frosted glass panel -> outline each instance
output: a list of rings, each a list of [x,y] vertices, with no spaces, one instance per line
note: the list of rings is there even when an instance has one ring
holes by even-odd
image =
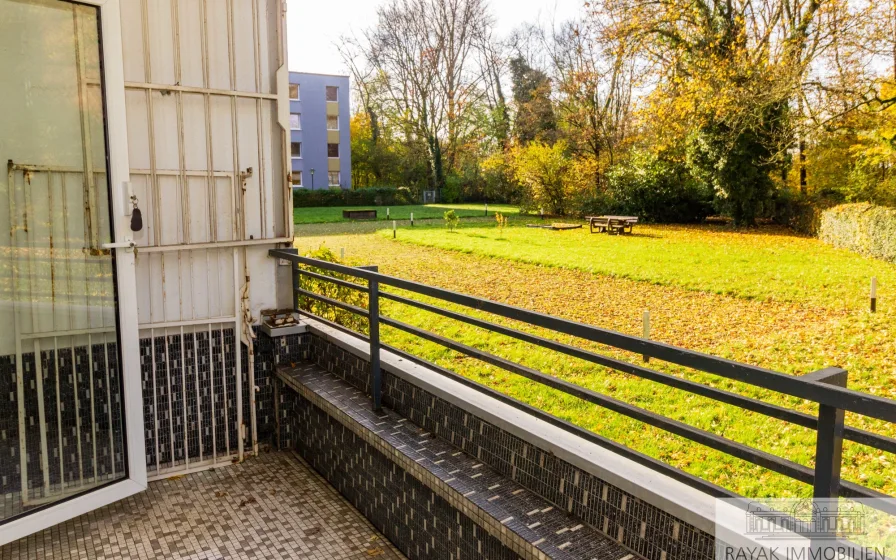
[[[60,0],[0,0],[0,161],[8,162],[6,173],[0,174],[0,432],[0,522],[125,477],[125,462],[114,255],[102,245],[112,240],[98,10],[92,7]]]

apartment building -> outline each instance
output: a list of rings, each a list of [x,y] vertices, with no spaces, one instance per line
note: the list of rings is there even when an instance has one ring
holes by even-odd
[[[321,189],[337,187],[351,189],[351,179],[349,78],[345,76],[289,72],[291,158],[292,182],[293,188]]]

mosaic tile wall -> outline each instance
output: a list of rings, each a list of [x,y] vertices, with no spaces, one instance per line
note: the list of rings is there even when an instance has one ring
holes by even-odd
[[[487,558],[495,560],[516,560],[520,556],[493,535],[485,531],[470,518],[392,460],[380,449],[368,442],[328,414],[291,390],[280,391],[280,413],[289,426],[284,432],[296,436],[288,443],[404,554],[411,559],[445,558],[455,560],[462,558]]]
[[[298,362],[307,359],[311,335],[307,333],[289,335],[272,338],[259,329],[256,329],[256,338],[254,342],[255,358],[255,383],[258,388],[256,395],[256,417],[258,438],[260,443],[273,443],[276,426],[276,420],[274,412],[274,371],[277,365]],[[242,371],[249,371],[247,364]],[[243,400],[248,403],[248,398]]]
[[[22,482],[20,438],[25,438],[28,497],[39,501],[76,488],[104,483],[124,476],[125,464],[117,343],[98,343],[41,351],[39,364],[34,352],[22,354],[23,402],[19,404],[15,356],[0,356],[0,514],[1,519],[24,511],[21,498]],[[25,434],[19,432],[19,405],[24,409]]]
[[[667,513],[485,421],[467,413],[462,409],[384,371],[383,380],[383,404],[423,428],[464,450],[499,472],[650,560],[709,560],[714,557],[715,540],[713,536],[673,517]],[[318,336],[311,336],[310,360],[341,377],[353,386],[369,394],[369,363]]]
[[[234,328],[213,328],[210,332],[206,330],[183,334],[183,340],[180,333],[140,340],[140,359],[143,383],[146,450],[149,474],[174,470],[187,464],[234,455],[238,451],[236,360]],[[270,442],[275,432],[273,405],[272,374],[277,364],[304,359],[310,335],[290,335],[273,339],[257,329],[254,344],[254,366],[256,393],[256,418],[259,443]],[[244,442],[244,449],[249,450],[252,446],[250,386],[248,347],[241,343],[242,401],[244,422],[247,427]]]

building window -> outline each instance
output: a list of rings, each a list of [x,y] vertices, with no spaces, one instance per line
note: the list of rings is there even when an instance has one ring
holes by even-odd
[[[331,102],[338,102],[338,87],[334,86],[326,86],[326,101]]]
[[[301,158],[301,152],[302,142],[291,142],[291,152],[292,158]]]
[[[328,174],[329,182],[329,186],[340,186],[340,171],[330,171]]]
[[[339,130],[339,121],[338,116],[327,116],[327,130]]]
[[[328,147],[328,157],[331,158],[338,158],[339,156],[339,144],[337,144],[331,143],[327,145]]]
[[[299,96],[300,92],[298,84],[289,84],[289,94],[290,100],[299,100],[300,98]]]
[[[291,175],[292,177],[292,187],[302,187],[302,171],[293,171]]]
[[[290,128],[293,130],[301,130],[301,119],[299,113],[290,113]]]

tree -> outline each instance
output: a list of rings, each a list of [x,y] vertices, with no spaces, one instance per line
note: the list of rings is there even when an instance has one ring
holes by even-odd
[[[542,71],[531,67],[525,59],[519,54],[510,60],[509,67],[512,84],[512,90],[516,111],[514,126],[514,136],[519,144],[526,144],[533,141],[551,142],[556,138],[557,126],[551,96],[551,79]]]
[[[571,161],[567,153],[567,145],[562,140],[550,145],[542,142],[534,141],[526,145],[517,147],[514,152],[514,172],[516,179],[525,189],[522,204],[524,210],[544,209],[553,214],[565,215],[570,211],[569,202],[570,187],[569,174]]]

